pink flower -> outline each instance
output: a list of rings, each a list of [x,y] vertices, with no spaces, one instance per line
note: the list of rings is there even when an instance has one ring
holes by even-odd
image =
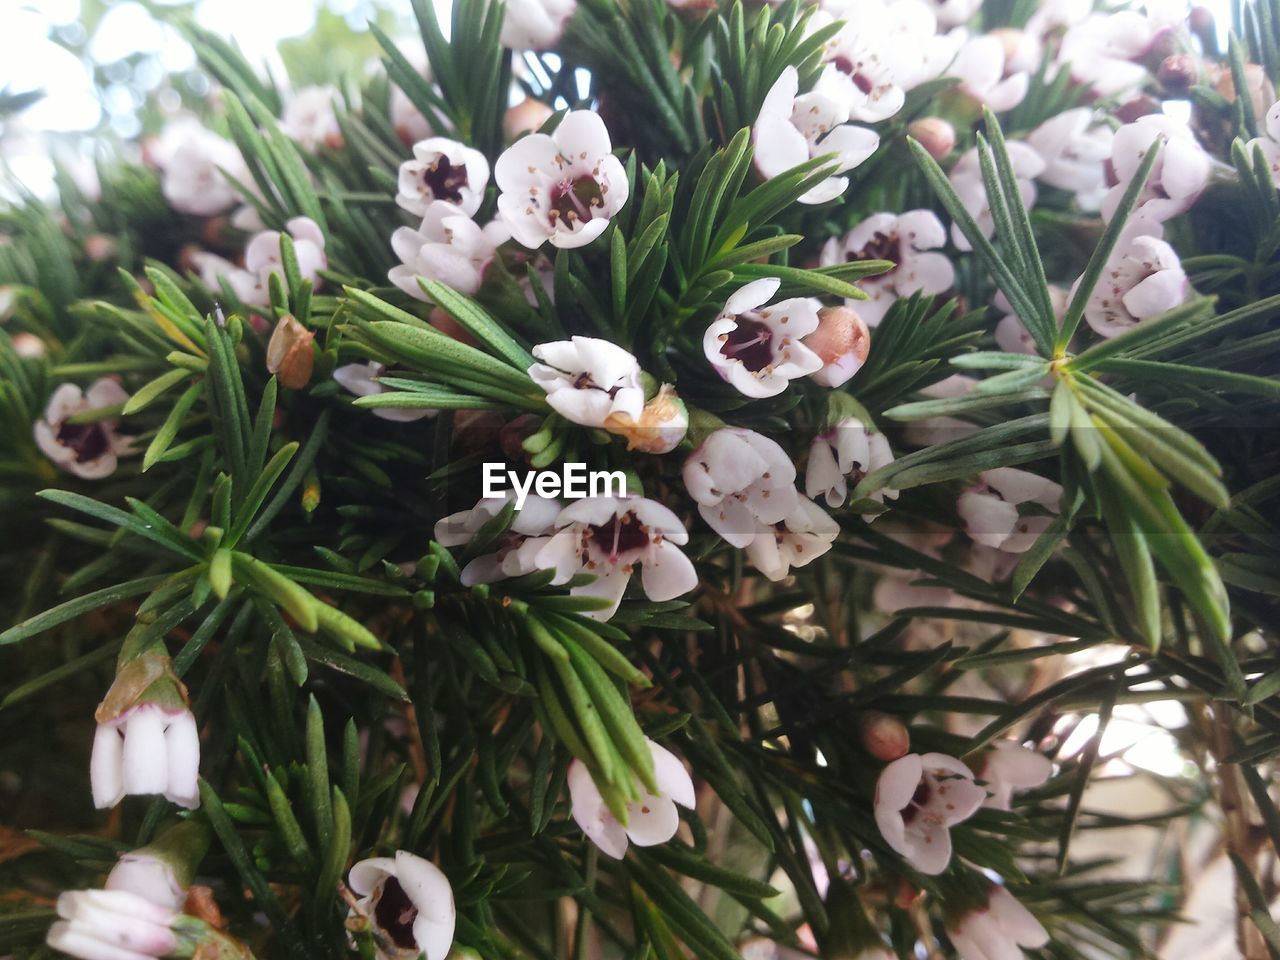
[[[368,918],[383,940],[399,948],[396,954],[379,952],[379,956],[410,955],[416,957],[425,954],[427,960],[445,960],[452,945],[456,919],[456,909],[451,886],[445,874],[431,862],[400,849],[393,857],[370,858],[352,865],[348,879],[352,891],[361,897],[357,904],[359,911]]]
[[[1022,553],[1029,549],[1036,539],[1052,523],[1052,517],[1044,514],[1024,514],[1018,509],[1020,505],[1036,505],[1053,514],[1058,512],[1063,488],[1057,483],[1026,471],[1004,467],[985,471],[979,475],[979,484],[961,494],[957,507],[970,538],[980,544],[1010,553]]]
[[[991,795],[983,805],[1003,810],[1009,810],[1014,789],[1026,789],[1042,785],[1052,775],[1052,764],[1047,757],[1036,751],[1009,740],[997,740],[987,754],[980,778],[985,781]]]
[[[974,783],[971,771],[959,759],[943,754],[907,754],[889,764],[882,772],[876,784],[874,815],[885,842],[920,872],[931,875],[941,874],[950,863],[952,848],[949,827],[968,819],[981,806],[986,796],[985,791]]]
[[[692,810],[697,802],[691,776],[677,757],[654,741],[647,740],[653,760],[658,794],[648,794],[628,805],[626,825],[620,823],[607,806],[586,765],[576,758],[570,765],[567,779],[573,819],[604,854],[617,859],[624,857],[630,841],[641,847],[653,846],[671,840],[679,826],[678,804]]]
[[[1038,948],[1049,942],[1048,933],[1036,918],[1003,887],[995,886],[990,889],[987,907],[966,913],[954,926],[947,927],[948,936],[963,960],[1020,960],[1023,956],[1021,947]]]
[[[96,381],[86,393],[74,384],[66,383],[59,386],[50,397],[43,418],[34,425],[34,438],[42,453],[61,468],[84,479],[102,479],[113,473],[118,465],[118,457],[133,452],[131,439],[117,434],[119,417],[111,417],[80,424],[68,422],[77,415],[125,403],[130,397],[115,380],[103,378]]]
[[[807,298],[792,298],[764,307],[780,286],[780,280],[769,278],[748,283],[730,296],[723,311],[706,329],[703,339],[704,354],[718,374],[745,396],[759,399],[776,396],[785,390],[790,380],[816,373],[823,368],[823,360],[802,342],[802,338],[814,332],[819,326],[819,301]]]
[[[62,893],[57,899],[57,912],[60,919],[50,927],[46,939],[49,946],[66,954],[86,960],[141,960],[168,955],[178,947],[178,939],[170,926],[179,914],[133,893],[121,890],[81,890]]]

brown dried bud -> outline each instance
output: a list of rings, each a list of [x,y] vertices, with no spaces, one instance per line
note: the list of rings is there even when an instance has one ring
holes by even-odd
[[[950,155],[956,144],[956,132],[953,126],[947,121],[937,117],[925,117],[913,121],[908,128],[909,135],[919,142],[936,161],[940,162]]]
[[[313,345],[314,333],[306,328],[291,315],[285,315],[280,319],[268,343],[266,354],[267,371],[278,376],[280,385],[293,389],[303,388],[310,382],[314,365]]]
[[[878,711],[867,711],[861,717],[859,723],[861,743],[867,752],[877,759],[888,762],[901,758],[910,751],[910,735],[905,725],[895,717]]]
[[[193,885],[188,888],[183,910],[186,915],[195,917],[204,921],[216,929],[225,929],[225,923],[219,907],[215,899],[211,888],[203,885]]]
[[[1165,58],[1162,62],[1157,72],[1157,78],[1167,91],[1174,93],[1185,93],[1198,80],[1199,72],[1196,58],[1188,54],[1176,54]]]
[[[1115,116],[1123,123],[1132,123],[1144,116],[1161,113],[1161,105],[1154,99],[1145,95],[1141,95],[1130,100],[1118,107],[1115,112]]]
[[[505,112],[503,120],[503,132],[507,140],[513,141],[525,134],[537,131],[554,113],[551,107],[541,101],[528,97],[521,102],[511,107]]]

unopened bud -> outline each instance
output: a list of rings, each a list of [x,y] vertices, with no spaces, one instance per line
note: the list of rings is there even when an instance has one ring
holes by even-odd
[[[1275,91],[1263,68],[1259,64],[1247,63],[1244,67],[1244,75],[1250,101],[1256,118],[1264,117],[1275,98]],[[1234,102],[1236,98],[1233,74],[1230,70],[1223,70],[1216,85],[1217,92],[1229,102]]]
[[[1115,112],[1115,116],[1123,123],[1132,123],[1144,116],[1156,114],[1161,112],[1161,105],[1151,97],[1145,95],[1141,95],[1130,100],[1118,107]]]
[[[878,711],[868,711],[860,718],[860,735],[862,744],[869,754],[877,759],[888,762],[904,757],[910,750],[910,735],[905,725],[895,717]]]
[[[428,320],[429,324],[439,332],[459,342],[469,346],[478,346],[477,341],[462,325],[443,309],[436,307],[431,310]]]
[[[288,388],[297,389],[305,387],[310,381],[314,365],[313,345],[314,333],[306,328],[291,315],[284,315],[277,324],[268,343],[266,354],[267,371],[278,376],[280,384]]]
[[[21,332],[12,336],[11,343],[15,353],[22,359],[38,359],[44,357],[46,350],[44,341],[34,334],[27,332]]]
[[[908,128],[909,135],[919,142],[933,159],[940,162],[950,155],[956,144],[956,131],[950,123],[938,117],[924,117],[913,121]]]
[[[670,384],[664,384],[653,398],[646,404],[638,420],[633,420],[627,414],[613,414],[605,422],[604,427],[610,432],[627,439],[627,449],[656,454],[671,452],[682,441],[687,431],[689,421],[687,409]]]
[[[115,239],[104,234],[95,233],[85,239],[85,250],[90,259],[100,263],[114,257],[117,247]]]
[[[1157,72],[1157,78],[1166,90],[1172,93],[1185,93],[1197,81],[1199,73],[1195,57],[1188,54],[1175,54],[1164,59]]]
[[[812,379],[822,385],[833,388],[841,386],[857,373],[867,358],[871,343],[870,332],[866,324],[853,309],[843,306],[822,308],[819,312],[819,327],[803,339],[803,343],[823,360],[823,368],[812,375]]]
[[[527,133],[537,131],[554,113],[551,107],[541,101],[528,97],[521,102],[507,109],[503,119],[503,132],[507,140],[513,141]]]
[[[1187,22],[1190,30],[1200,41],[1205,54],[1211,56],[1216,55],[1218,51],[1217,29],[1214,15],[1211,10],[1204,6],[1197,5],[1190,10]]]

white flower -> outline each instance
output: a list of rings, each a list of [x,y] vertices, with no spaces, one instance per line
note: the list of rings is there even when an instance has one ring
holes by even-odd
[[[828,551],[839,533],[839,524],[811,500],[800,496],[796,506],[781,522],[774,524],[759,524],[755,535],[745,548],[748,559],[754,567],[772,581],[782,580],[789,574],[792,567],[803,567]]]
[[[1015,789],[1024,789],[1040,786],[1048,780],[1052,773],[1052,764],[1047,757],[1036,751],[1009,740],[996,740],[987,756],[980,776],[992,794],[983,805],[1003,810],[1010,810],[1012,795]]]
[[[993,299],[993,305],[1005,315],[997,324],[994,333],[997,345],[1006,352],[1035,356],[1039,353],[1034,340],[1022,320],[1015,312],[1002,292],[997,292]],[[1064,315],[1069,302],[1069,291],[1055,284],[1049,284],[1049,299],[1056,319],[1060,321]]]
[[[162,795],[172,802],[190,809],[199,807],[198,774],[200,754],[199,734],[194,717],[188,709],[169,710],[157,703],[144,700],[129,707],[113,718],[98,723],[91,755],[90,772],[94,804],[99,809],[113,807],[127,795]]]
[[[893,462],[894,458],[885,434],[868,427],[856,417],[847,417],[831,429],[816,436],[811,447],[805,480],[806,494],[813,499],[823,494],[829,507],[837,508],[843,505],[848,495],[850,478],[855,486],[864,476]],[[885,496],[897,500],[898,490],[882,489],[871,494],[869,498],[883,503]]]
[[[972,148],[959,159],[950,174],[950,180],[965,208],[975,220],[985,237],[991,238],[995,226],[984,183],[977,148]],[[1011,141],[1006,144],[1011,165],[1023,204],[1029,211],[1034,205],[1037,195],[1034,179],[1044,171],[1045,163],[1037,151],[1021,141]],[[952,241],[959,250],[971,251],[971,244],[954,222],[951,228]]]
[[[177,877],[173,865],[164,858],[143,850],[122,854],[108,876],[103,888],[109,891],[125,891],[144,898],[163,907],[177,911],[181,910],[186,898],[187,890]]]
[[[654,773],[659,794],[648,794],[628,805],[625,827],[610,811],[585,764],[576,758],[570,765],[567,780],[573,818],[590,840],[605,854],[616,859],[624,858],[629,841],[644,848],[669,841],[679,827],[678,805],[693,809],[697,799],[691,777],[679,759],[652,740],[646,740],[654,763]]]
[[[790,298],[763,309],[781,285],[777,278],[766,278],[750,282],[730,296],[723,311],[708,327],[703,336],[704,354],[720,376],[747,397],[760,398],[776,396],[785,390],[790,380],[809,375],[823,369],[823,360],[800,340],[817,329],[819,302],[809,298]]]
[[[641,580],[646,597],[655,601],[671,600],[694,589],[698,583],[695,567],[679,548],[688,542],[688,533],[674,513],[666,507],[648,498],[630,496],[622,497],[596,497],[576,501],[561,510],[555,524],[558,530],[534,558],[537,569],[556,569],[558,582],[565,582],[577,573],[594,574],[595,581],[571,589],[571,594],[606,598],[611,604],[604,609],[586,612],[586,616],[605,621],[614,615],[637,564],[642,567]]]
[[[873,102],[885,94],[880,88],[890,85],[905,91],[938,77],[954,57],[962,38],[958,31],[939,35],[936,3],[923,0],[827,0],[824,11],[847,24],[829,45],[827,59],[839,59],[842,54],[856,70],[845,70],[860,88],[873,87],[869,97]],[[860,115],[855,104],[854,117],[871,121],[892,115],[896,108],[880,117]],[[888,90],[888,103],[880,109],[887,111],[899,94]],[[811,28],[818,28],[826,23],[820,15],[810,19]]]
[[[487,269],[496,254],[497,247],[510,236],[504,224],[495,221],[481,228],[458,207],[443,201],[434,201],[427,206],[423,221],[418,228],[400,227],[392,235],[390,244],[403,263],[391,268],[387,277],[400,289],[419,300],[429,299],[416,280],[420,278],[439,281],[463,294],[473,295],[480,289]]]
[[[504,20],[500,35],[502,45],[511,49],[526,50],[546,50],[556,45],[560,39],[566,24],[576,10],[578,0],[517,0],[506,5]]]
[[[1138,93],[1148,76],[1146,68],[1138,61],[1151,47],[1155,31],[1149,19],[1135,10],[1123,10],[1110,14],[1091,14],[1070,26],[1063,37],[1057,55],[1057,64],[1069,66],[1071,78],[1078,84],[1089,88],[1097,97],[1125,101]]]
[[[306,152],[315,152],[321,145],[336,149],[342,145],[342,136],[333,103],[337,91],[331,87],[321,86],[308,86],[300,89],[287,96],[279,126],[282,133],[299,144]]]
[[[816,89],[848,105],[850,118],[870,123],[887,119],[900,111],[905,101],[905,92],[898,81],[902,67],[901,58],[894,55],[900,51],[881,30],[864,30],[860,24],[846,22],[837,35],[828,43],[824,58],[829,65],[820,75]],[[821,13],[810,19],[810,28],[825,26],[831,19]]]
[[[799,502],[799,495],[794,486],[796,468],[789,455],[773,440],[747,429],[728,427],[715,431],[687,459],[681,471],[686,490],[697,503],[703,519],[732,546],[744,548],[753,540],[761,524],[771,525],[781,522],[795,510]]]
[[[1049,942],[1048,933],[1036,918],[1002,886],[991,887],[987,907],[965,914],[954,927],[948,927],[947,934],[962,960],[1020,960],[1024,955],[1019,947],[1040,948]]]
[[[1190,286],[1177,254],[1169,244],[1155,236],[1141,235],[1127,237],[1123,233],[1085,307],[1084,320],[1100,336],[1109,338],[1122,333],[1142,321],[1163,314],[1186,301]],[[1125,234],[1144,227],[1142,218],[1135,218],[1126,224]]]
[[[381,364],[372,361],[365,363],[355,363],[344,365],[335,369],[332,375],[334,380],[345,389],[356,396],[370,396],[382,394],[388,390],[377,379],[386,373],[386,368]],[[419,408],[377,408],[372,411],[374,416],[393,422],[414,422],[434,415],[437,411]]]
[[[946,244],[946,230],[936,214],[929,210],[921,209],[898,214],[877,212],[861,222],[842,238],[831,238],[823,247],[820,260],[822,267],[857,261],[888,260],[896,265],[888,272],[860,280],[859,285],[870,297],[865,301],[846,301],[871,328],[877,326],[898,298],[918,292],[928,295],[937,295],[949,289],[954,283],[954,268],[948,256],[932,251]]]
[[[1082,107],[1065,111],[1044,122],[1027,136],[1026,143],[1040,155],[1046,166],[1038,178],[1048,185],[1074,193],[1081,210],[1091,211],[1099,209],[1106,191],[1106,161],[1111,157],[1113,132],[1105,123],[1094,124],[1095,114],[1091,108]]]
[[[628,199],[629,186],[622,163],[613,153],[608,131],[598,113],[578,110],[568,112],[552,134],[534,133],[519,139],[498,158],[494,173],[499,190],[498,211],[517,241],[534,250],[547,241],[559,248],[577,248],[597,238]]]
[[[543,569],[537,565],[537,554],[550,540],[562,507],[558,501],[529,493],[522,507],[515,512],[511,523],[495,551],[473,558],[462,570],[461,581],[467,586],[521,576]],[[516,501],[516,492],[509,489],[503,497],[483,498],[473,508],[452,514],[437,521],[433,536],[441,545],[450,547],[466,545],[488,521],[502,512],[507,503]],[[553,582],[564,583],[570,576],[556,577]]]
[[[427,960],[444,960],[452,946],[456,917],[456,910],[451,886],[445,874],[431,862],[399,849],[394,856],[365,859],[354,864],[349,872],[348,883],[352,891],[361,897],[356,906],[360,914],[368,918],[375,931],[379,957],[389,960],[406,955],[416,957],[424,953]]]
[[[1186,123],[1164,114],[1151,114],[1121,127],[1114,135],[1111,158],[1113,170],[1118,182],[1106,194],[1101,207],[1103,218],[1109,222],[1148,151],[1158,139],[1164,138],[1165,142],[1138,199],[1133,213],[1161,223],[1190,209],[1209,181],[1211,161]]]
[[[84,479],[101,479],[113,473],[118,465],[118,457],[131,452],[131,440],[116,433],[120,418],[112,417],[78,425],[68,421],[76,415],[125,403],[130,397],[115,380],[103,378],[98,380],[85,393],[75,384],[66,383],[59,386],[50,397],[43,418],[34,424],[34,438],[41,451],[58,466]]]
[[[934,10],[940,26],[948,28],[961,25],[966,22],[981,8],[983,0],[930,0],[930,4]]]
[[[1252,139],[1246,145],[1247,154],[1252,158],[1256,149],[1261,149],[1265,160],[1269,166],[1273,183],[1280,185],[1280,102],[1275,102],[1265,113],[1265,136]]]
[[[456,207],[466,217],[473,216],[482,203],[489,178],[489,164],[482,153],[454,140],[443,137],[433,137],[414,144],[414,159],[402,163],[399,169],[396,203],[410,212],[424,217],[434,201],[443,201]]]
[[[540,361],[529,368],[529,376],[546,392],[549,405],[566,419],[583,426],[604,427],[610,417],[623,414],[635,421],[640,417],[644,406],[644,393],[640,383],[640,368],[634,356],[622,348],[604,339],[575,336],[571,340],[543,343],[534,347],[532,353]]]
[[[214,133],[192,118],[182,118],[167,125],[156,142],[148,152],[163,172],[161,187],[166,200],[177,212],[206,217],[224,212],[240,200],[239,192],[221,171],[226,170],[242,182],[247,180],[247,170],[239,150],[233,143]]]
[[[1052,523],[1052,518],[1043,514],[1020,514],[1019,505],[1034,504],[1054,514],[1058,512],[1063,488],[1057,483],[1026,471],[1003,467],[981,472],[979,484],[961,494],[957,506],[958,513],[965,524],[969,537],[978,543],[1010,553],[1022,553],[1029,549],[1038,537]]]
[[[1005,46],[998,37],[989,34],[972,37],[964,43],[945,73],[960,79],[959,90],[995,112],[1003,112],[1011,109],[1025,98],[1029,83],[1029,75],[1022,71],[1010,71],[1006,63]]]
[[[958,759],[941,753],[907,754],[884,768],[876,784],[874,810],[876,821],[885,842],[923,874],[934,875],[942,873],[950,862],[952,850],[949,828],[969,818],[981,805],[986,796],[985,791],[974,783],[971,771]]]
[[[130,892],[119,890],[83,890],[65,892],[58,897],[57,912],[60,919],[50,927],[46,939],[49,946],[66,954],[86,960],[140,960],[168,955],[178,947],[178,939],[170,925],[177,917],[176,912]]]
[[[283,274],[280,246],[281,232],[270,230],[260,232],[251,238],[246,247],[244,269],[238,268],[213,254],[201,253],[195,258],[203,283],[215,291],[219,289],[219,279],[225,278],[237,298],[247,306],[265,307],[270,304],[269,278],[272,273]],[[286,222],[286,229],[292,239],[301,276],[315,283],[319,281],[319,272],[327,267],[324,235],[316,223],[307,217],[295,217]]]
[[[879,145],[879,137],[874,132],[848,123],[851,105],[834,97],[829,86],[798,96],[798,73],[794,66],[787,66],[767,95],[752,130],[755,167],[762,177],[769,179],[782,174],[812,158],[831,153],[836,154],[838,165],[832,176],[813,187],[798,199],[801,203],[812,204],[823,203],[840,196],[848,186],[848,179],[838,175],[859,165],[873,154]],[[829,65],[826,70],[837,70]]]

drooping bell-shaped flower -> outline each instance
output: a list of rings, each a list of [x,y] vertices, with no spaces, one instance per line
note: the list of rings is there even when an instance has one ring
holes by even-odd
[[[756,398],[775,397],[785,390],[790,380],[816,373],[823,368],[822,359],[801,341],[818,329],[820,302],[810,298],[791,298],[765,307],[781,284],[775,277],[750,282],[730,296],[723,311],[708,327],[703,336],[703,352],[718,374],[746,396]]]
[[[58,920],[49,929],[46,940],[50,947],[82,960],[144,960],[168,955],[176,950],[180,941],[171,926],[178,916],[176,911],[124,890],[80,890],[61,893],[57,902]]]
[[[59,386],[50,397],[43,418],[34,424],[34,438],[42,453],[61,468],[83,479],[101,479],[113,473],[118,465],[118,457],[132,452],[131,439],[117,434],[119,417],[109,417],[84,423],[70,422],[77,415],[120,405],[128,401],[129,396],[116,380],[108,378],[98,379],[86,392],[75,384],[65,383]]]
[[[929,295],[941,294],[954,284],[954,268],[948,256],[934,251],[946,244],[946,229],[935,213],[922,209],[899,214],[876,213],[864,220],[843,237],[829,239],[823,248],[820,260],[821,266],[833,266],[844,263],[878,260],[891,261],[895,266],[887,272],[859,280],[859,286],[869,295],[866,301],[846,301],[871,328],[877,326],[897,299],[918,292]]]
[[[697,503],[703,519],[731,545],[743,549],[754,539],[762,524],[771,525],[783,521],[798,505],[799,495],[795,488],[796,468],[789,455],[774,441],[756,432],[740,428],[727,427],[714,431],[686,460],[681,472],[686,489]]]
[[[210,835],[209,827],[195,820],[181,820],[162,830],[151,843],[120,855],[104,884],[104,890],[129,892],[168,909],[179,911],[183,907],[195,869],[208,850]]]
[[[169,657],[156,653],[145,653],[119,666],[115,681],[95,713],[97,725],[90,761],[90,778],[95,806],[101,809],[116,806],[125,795],[163,795],[172,802],[188,808],[199,807],[198,773],[200,754],[199,733],[194,716],[187,705],[186,690],[173,673]]]
[[[404,209],[419,216],[426,216],[429,208],[436,202],[449,203],[468,218],[474,215],[483,201],[490,174],[489,164],[483,153],[457,141],[442,137],[431,137],[414,144],[413,159],[402,163],[399,169],[396,203]]]
[[[827,202],[843,194],[848,185],[848,179],[839,175],[857,166],[870,157],[879,146],[879,136],[872,131],[849,123],[850,104],[840,99],[827,85],[799,95],[799,75],[794,66],[787,66],[767,95],[752,130],[755,168],[763,178],[772,179],[813,158],[826,154],[835,154],[837,165],[833,174],[798,198],[800,203],[815,204]],[[838,69],[829,65],[826,70]]]
[[[512,237],[527,248],[536,249],[548,241],[558,248],[576,248],[589,243],[601,234],[628,199],[629,185],[621,161],[613,154],[609,132],[599,115],[591,111],[569,111],[552,134],[534,133],[519,139],[498,158],[494,173],[499,190],[498,213],[511,230]]]
[[[644,392],[640,382],[640,367],[635,357],[622,348],[604,339],[575,336],[569,340],[544,343],[534,347],[532,353],[540,362],[529,368],[529,376],[546,392],[549,405],[566,419],[584,426],[604,428],[610,417],[624,415],[634,420],[640,418],[644,405]]]
[[[585,764],[576,759],[570,765],[567,780],[573,818],[586,835],[605,854],[616,859],[623,858],[630,842],[642,847],[652,846],[669,841],[679,827],[678,805],[693,809],[697,800],[691,778],[680,759],[654,741],[647,740],[653,760],[655,781],[660,791],[656,794],[647,794],[627,806],[627,822],[624,826],[610,810]]]
[[[579,572],[596,576],[592,582],[571,588],[571,594],[604,598],[611,605],[583,614],[604,621],[614,615],[633,573],[639,566],[644,594],[652,601],[669,601],[697,587],[697,570],[680,548],[688,542],[688,534],[678,517],[666,507],[650,499],[634,496],[616,497],[593,497],[576,501],[563,508],[555,522],[558,532],[538,551],[535,562],[538,569],[555,569],[558,581],[563,583]]]
[[[933,875],[942,873],[950,862],[952,850],[950,827],[969,818],[982,804],[986,797],[985,791],[974,782],[972,772],[958,759],[941,753],[907,754],[889,764],[882,772],[876,784],[874,812],[876,821],[885,842],[922,873]]]
[[[426,960],[444,960],[452,945],[456,919],[456,911],[452,888],[446,875],[430,861],[399,849],[393,857],[379,857],[362,860],[353,865],[348,876],[348,885],[360,898],[353,913],[358,912],[368,920],[380,960],[400,960],[425,955]]]
[[[1041,923],[1011,894],[1003,887],[993,886],[989,892],[987,906],[966,913],[952,926],[948,926],[947,933],[962,960],[1023,960],[1022,948],[1036,949],[1049,943],[1049,935]]]

